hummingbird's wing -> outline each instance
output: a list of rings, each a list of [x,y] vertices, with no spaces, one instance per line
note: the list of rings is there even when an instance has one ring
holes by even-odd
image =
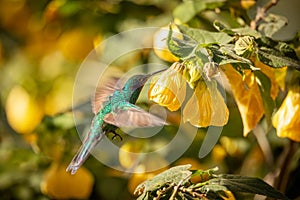
[[[111,96],[114,92],[114,91],[118,90],[122,88],[122,84],[119,81],[120,79],[116,77],[109,77],[108,79],[104,81],[104,83],[100,86],[97,87],[95,93],[92,97],[92,110],[94,114],[97,114],[99,110],[103,108],[104,104],[108,101],[110,95]]]
[[[118,127],[149,127],[167,125],[168,123],[164,120],[148,112],[147,112],[135,105],[128,103],[130,106],[120,109],[117,109],[112,113],[107,114],[104,118],[104,121],[107,123],[112,124]]]

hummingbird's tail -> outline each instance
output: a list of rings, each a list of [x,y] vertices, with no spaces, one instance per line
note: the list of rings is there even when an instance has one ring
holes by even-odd
[[[97,138],[95,138],[91,137],[90,131],[87,135],[87,136],[83,142],[83,143],[80,148],[76,154],[73,158],[66,170],[68,172],[70,171],[72,175],[76,173],[76,172],[86,160],[88,157],[91,151],[101,140],[105,134],[102,132],[103,133],[99,134]]]

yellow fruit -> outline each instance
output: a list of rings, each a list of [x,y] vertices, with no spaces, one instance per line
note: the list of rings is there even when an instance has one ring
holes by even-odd
[[[91,50],[93,50],[93,46],[94,39],[91,33],[87,32],[85,32],[79,29],[76,29],[63,33],[59,40],[59,47],[61,51],[66,58],[71,60],[74,61],[81,61],[88,55]]]
[[[53,82],[53,87],[52,89],[46,97],[45,102],[45,113],[48,115],[54,115],[58,113],[66,111],[66,110],[71,108],[72,104],[72,93],[74,80],[70,78],[62,78],[60,79],[56,79],[54,83]]]
[[[94,48],[97,54],[101,54],[104,49],[104,45],[101,45],[101,44],[103,40],[103,36],[100,34],[99,34],[95,36],[93,40],[93,42]]]
[[[167,43],[167,39],[169,31],[169,27],[163,27],[160,29],[154,34],[153,39],[153,45],[154,51],[157,56],[163,60],[170,62],[174,62],[179,61],[179,58],[172,54],[168,48]],[[174,31],[176,31],[175,29]]]
[[[240,3],[242,7],[242,8],[247,9],[248,9],[255,5],[256,1],[257,0],[241,0]]]
[[[83,167],[79,168],[76,174],[72,175],[66,172],[67,165],[63,164],[53,163],[50,167],[45,173],[44,179],[41,184],[41,189],[42,193],[56,199],[87,199],[91,194],[94,182],[94,179],[91,173],[87,169]]]
[[[213,161],[221,163],[226,156],[227,154],[225,149],[220,144],[216,144],[213,149],[212,152],[212,159]]]
[[[40,122],[43,115],[43,111],[41,109],[38,105],[38,102],[32,97],[30,95],[23,87],[19,86],[15,86],[10,92],[7,99],[6,104],[6,108],[7,119],[10,125],[16,132],[26,134],[31,133],[36,127]]]
[[[135,141],[129,141],[122,145],[119,152],[119,160],[121,165],[127,169],[132,167],[136,165],[139,159],[139,153],[141,153],[143,151],[145,143],[143,141],[137,140]]]
[[[299,133],[300,127],[300,86],[294,86],[296,87],[290,89],[287,95],[282,104],[278,110],[275,114],[272,119],[273,126],[276,128],[278,136],[283,138],[286,137],[297,142],[300,142],[300,131]]]

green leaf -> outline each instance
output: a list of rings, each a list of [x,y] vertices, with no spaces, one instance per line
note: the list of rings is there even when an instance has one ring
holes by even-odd
[[[255,30],[254,30],[249,27],[243,27],[239,28],[236,28],[232,29],[232,31],[239,35],[246,36],[254,36],[252,37],[257,38],[261,37],[261,34]]]
[[[173,12],[173,15],[175,19],[179,19],[181,23],[185,23],[189,21],[198,13],[199,13],[204,10],[209,9],[213,9],[222,5],[225,0],[197,0],[195,1],[185,1],[175,8]]]
[[[200,65],[201,66],[205,65],[204,64],[209,62],[210,61],[209,59],[209,55],[206,48],[201,48],[201,47],[195,51],[195,54],[198,59],[199,59],[198,62]],[[201,60],[201,64],[200,62]]]
[[[236,35],[245,36],[254,36],[252,37],[257,38],[261,37],[261,34],[255,30],[254,30],[249,27],[244,27],[231,29],[226,27],[225,25],[220,22],[216,20],[215,22],[214,20],[214,24],[213,24],[216,29],[221,32],[227,33],[227,34],[232,36]]]
[[[66,17],[74,15],[81,11],[84,6],[83,2],[77,1],[68,1],[62,5],[59,9],[60,14]]]
[[[219,64],[220,65],[233,64],[231,65],[237,69],[244,69],[257,70],[253,65],[250,60],[247,59],[235,54],[235,53],[233,50],[234,45],[227,45],[218,49],[216,48],[210,48],[210,49],[213,53],[213,61]],[[238,71],[242,74],[241,70],[236,70]]]
[[[272,124],[271,118],[274,110],[275,104],[275,103],[271,97],[270,93],[271,89],[271,82],[269,78],[264,74],[260,71],[254,71],[254,73],[256,77],[256,81],[259,87],[260,92],[262,99],[265,113],[265,117],[267,122],[268,128],[270,128]]]
[[[258,30],[264,35],[270,37],[287,24],[288,21],[286,17],[278,15],[277,15],[270,13],[264,18],[264,22],[262,23],[258,26]]]
[[[296,54],[296,53],[292,47],[286,43],[278,41],[276,41],[268,37],[262,37],[256,40],[260,51],[263,54],[265,50],[267,54],[273,54],[276,56],[285,57],[293,63],[299,66],[299,60]]]
[[[258,51],[258,57],[260,61],[269,66],[275,68],[280,68],[286,66],[299,70],[300,70],[300,64],[298,60],[295,60],[289,57],[287,57],[283,55],[278,51],[274,49],[264,47],[260,47]]]
[[[280,192],[262,180],[258,178],[241,176],[239,175],[234,175],[224,174],[222,175],[218,175],[218,177],[210,180],[209,182],[210,184],[214,184],[224,186],[229,190],[233,192],[249,193],[254,194],[258,194],[273,198],[280,199],[288,200],[288,198]]]
[[[182,23],[185,23],[192,19],[197,13],[201,11],[206,9],[206,3],[202,1],[185,1],[174,9],[173,14],[173,15],[175,19],[179,19]]]
[[[225,45],[219,48],[219,51],[229,59],[228,61],[223,59],[220,63],[221,64],[225,64],[229,63],[234,64],[239,64],[242,68],[246,69],[257,70],[259,70],[253,66],[252,62],[248,59],[243,57],[236,54],[233,49],[234,49],[234,45],[230,44],[226,45]]]
[[[218,167],[214,167],[216,168],[212,168],[207,170],[192,170],[193,172],[192,177],[197,176],[206,176],[207,174],[208,178],[214,177],[213,176],[214,172],[218,171]]]
[[[193,40],[185,35],[184,35],[182,40],[178,39],[175,37],[173,37],[173,30],[171,26],[170,27],[170,28],[167,40],[168,47],[172,54],[173,54],[181,59],[183,59],[189,57],[197,46],[197,42]]]
[[[151,179],[144,182],[138,185],[134,192],[134,194],[139,194],[143,193],[142,197],[143,196],[145,196],[145,193],[156,190],[168,183],[174,183],[177,185],[181,184],[182,185],[189,181],[190,175],[191,177],[192,172],[188,170],[191,166],[190,164],[186,165],[182,165],[174,167],[171,168],[157,175]]]
[[[205,185],[202,187],[201,188],[202,193],[207,193],[209,191],[216,192],[225,191],[229,189],[225,187],[226,186],[211,184],[207,184],[209,185]]]
[[[232,40],[232,37],[227,35],[226,33],[220,32],[212,32],[200,29],[191,28],[183,25],[178,25],[178,27],[181,33],[188,36],[198,42],[199,44],[203,46],[207,46],[213,44],[224,45],[228,43]]]

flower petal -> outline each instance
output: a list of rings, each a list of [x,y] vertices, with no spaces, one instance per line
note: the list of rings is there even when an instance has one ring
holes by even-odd
[[[264,110],[262,100],[260,93],[259,88],[255,80],[254,74],[249,70],[244,70],[244,81],[242,76],[230,65],[223,65],[222,68],[229,82],[235,99],[240,112],[244,128],[243,133],[246,137],[250,131],[256,126],[264,114]]]
[[[279,109],[275,114],[272,119],[273,126],[276,128],[278,137],[282,137],[282,138],[286,137],[297,142],[300,142],[300,134],[299,129],[300,131],[300,86],[299,86],[295,89],[291,89],[288,93],[282,104]]]
[[[228,121],[229,112],[227,107],[222,96],[218,90],[217,91],[217,86],[215,81],[210,82],[208,87],[204,81],[200,81],[196,87],[194,93],[190,99],[185,106],[183,113],[183,118],[184,122],[189,121],[193,125],[197,127],[206,127],[212,125],[217,126],[221,126],[225,125]]]
[[[170,68],[162,73],[162,74],[154,76],[151,80],[148,94],[149,100],[151,100],[162,106],[166,107],[171,111],[175,111],[179,109],[186,96],[186,83],[184,78],[181,73],[180,63],[174,63]]]

